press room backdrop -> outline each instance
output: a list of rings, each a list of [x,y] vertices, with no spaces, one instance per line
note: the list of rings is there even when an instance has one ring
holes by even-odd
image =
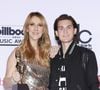
[[[49,29],[49,33],[51,41],[52,41],[52,45],[56,45],[53,32],[53,25],[55,18],[59,16],[60,14],[64,14],[65,13],[73,16],[76,20],[79,25],[80,33],[80,45],[84,47],[86,47],[93,50],[95,52],[97,59],[98,66],[99,72],[98,70],[98,75],[100,75],[100,36],[100,0],[0,0],[0,90],[3,90],[3,80],[2,82],[5,73],[6,67],[6,65],[8,57],[14,48],[20,43],[23,38],[22,27],[24,23],[26,16],[32,11],[38,11],[42,13],[45,17],[47,21]]]

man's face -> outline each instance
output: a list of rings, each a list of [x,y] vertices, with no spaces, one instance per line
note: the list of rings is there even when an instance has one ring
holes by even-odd
[[[67,43],[72,41],[74,37],[74,35],[75,35],[77,30],[74,28],[72,22],[69,20],[62,20],[58,22],[57,30],[58,29],[56,32],[56,34],[59,38],[62,43]]]

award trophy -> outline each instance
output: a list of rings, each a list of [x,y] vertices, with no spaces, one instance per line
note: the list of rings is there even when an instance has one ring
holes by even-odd
[[[25,61],[22,60],[21,53],[20,51],[16,51],[15,55],[17,62],[16,67],[21,77],[20,82],[21,80],[21,84],[23,84],[23,77],[26,67],[24,63],[23,62]]]
[[[21,78],[20,77],[20,82],[18,82],[16,86],[15,84],[12,88],[12,90],[29,90],[29,89],[28,85],[23,83],[24,71],[25,73],[26,67],[24,61],[22,59],[21,53],[18,49],[15,53],[15,55],[17,62],[16,67],[19,73]]]

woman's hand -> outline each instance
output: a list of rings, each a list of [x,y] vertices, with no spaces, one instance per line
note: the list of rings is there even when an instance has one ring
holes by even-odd
[[[57,54],[60,47],[61,46],[52,46],[50,50],[50,58],[54,58],[56,54]]]
[[[9,78],[4,78],[3,83],[3,85],[5,89],[10,88],[12,88],[12,78],[11,77]]]
[[[5,77],[3,81],[3,84],[4,88],[8,89],[6,88],[12,88],[13,85],[18,83],[20,81],[20,77],[19,72],[16,71],[15,73],[14,71],[12,77]]]

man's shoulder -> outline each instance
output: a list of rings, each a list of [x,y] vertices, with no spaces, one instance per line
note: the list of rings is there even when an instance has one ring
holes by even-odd
[[[94,51],[88,48],[77,45],[77,48],[82,52],[88,53],[89,54],[94,53]]]

